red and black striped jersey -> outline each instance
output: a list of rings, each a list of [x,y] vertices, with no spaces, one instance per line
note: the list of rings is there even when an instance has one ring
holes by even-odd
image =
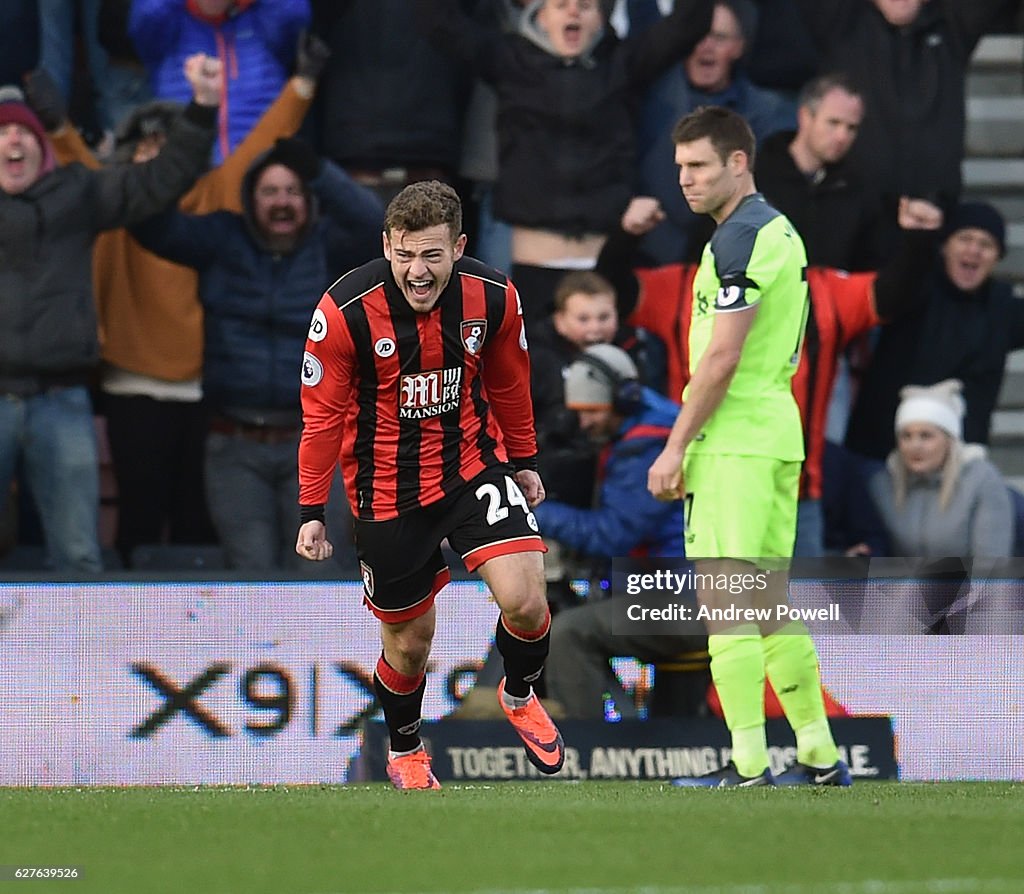
[[[537,447],[531,402],[529,361],[519,295],[505,275],[467,256],[456,263],[449,283],[430,313],[418,313],[411,308],[393,279],[389,262],[382,258],[357,268],[338,280],[322,297],[311,322],[302,369],[303,432],[299,449],[299,503],[306,506],[326,503],[335,464],[340,463],[352,511],[361,519],[384,520],[437,501],[488,467],[536,455]]]

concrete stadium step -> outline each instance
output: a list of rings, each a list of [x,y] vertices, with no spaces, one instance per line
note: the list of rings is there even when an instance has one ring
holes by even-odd
[[[963,201],[983,201],[991,203],[1003,216],[1009,222],[1008,226],[1013,228],[1015,221],[1024,221],[1024,194],[1017,196],[1006,194],[991,194],[984,191],[979,191],[964,189],[963,196]],[[1017,238],[1017,232],[1011,231],[1008,235],[1008,241]]]
[[[975,192],[996,193],[1001,192],[1020,195],[1024,194],[1024,159],[998,158],[975,158],[966,158],[962,165],[962,170],[965,189]]]
[[[996,274],[1014,283],[1018,297],[1024,299],[1024,126],[1024,33],[987,35],[979,43],[972,57],[968,72],[966,112],[967,121],[966,158],[963,164],[964,199],[991,202],[1007,220],[1007,253],[996,268]],[[1024,349],[1010,354],[992,425],[992,459],[1006,475],[1018,475],[1024,482]]]
[[[1024,411],[1024,348],[1010,353],[1007,357],[1004,378],[997,402],[997,409],[1011,411]]]
[[[1020,70],[1024,65],[1024,35],[1014,34],[992,34],[984,37],[980,40],[970,61],[971,71]]]
[[[1024,373],[1006,371],[997,401],[997,407],[1002,410],[1012,410],[1020,412],[1024,411]]]
[[[1005,476],[1019,476],[1024,478],[1024,348],[1008,355],[1004,380],[997,405],[998,409],[993,415],[990,448],[991,459]]]
[[[1024,441],[1017,439],[1007,439],[991,437],[989,448],[989,457],[1005,477],[1024,477]]]
[[[995,275],[1006,280],[1013,282],[1015,290],[1019,297],[1024,296],[1024,247],[1014,246],[1011,242],[1008,246],[1007,254],[1000,261],[996,268]]]
[[[967,123],[966,134],[966,152],[968,156],[1001,157],[1019,157],[1024,155],[1024,129],[1020,126],[1024,117],[1024,96],[1020,95],[1022,86],[1018,84],[1016,90],[1017,95],[987,96],[970,96],[966,102]]]
[[[1021,93],[1024,88],[1024,72],[1018,70],[968,71],[966,86],[966,96],[973,97],[1012,96]]]
[[[1017,440],[1024,443],[1024,412],[1014,408],[996,409],[992,415],[991,434],[992,439],[998,438],[1003,444],[1012,440]]]

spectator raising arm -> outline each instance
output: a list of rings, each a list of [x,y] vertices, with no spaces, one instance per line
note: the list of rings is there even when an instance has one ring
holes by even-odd
[[[203,54],[195,54],[185,61],[185,74],[193,89],[193,100],[179,119],[172,124],[163,150],[152,161],[134,165],[116,165],[96,172],[94,212],[98,230],[132,225],[161,210],[180,197],[205,169],[213,141],[213,128],[220,99],[221,62]]]

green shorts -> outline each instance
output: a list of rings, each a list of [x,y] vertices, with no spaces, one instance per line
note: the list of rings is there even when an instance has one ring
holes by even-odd
[[[687,492],[685,510],[685,550],[689,558],[723,558],[746,559],[791,557],[795,540],[801,463],[757,456],[695,453],[686,456],[684,462],[684,481]]]

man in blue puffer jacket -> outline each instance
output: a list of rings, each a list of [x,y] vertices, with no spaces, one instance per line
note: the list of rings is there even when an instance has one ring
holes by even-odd
[[[683,557],[683,502],[658,502],[646,491],[647,464],[661,452],[679,410],[678,404],[639,384],[636,366],[625,351],[610,344],[597,344],[585,349],[568,369],[565,382],[565,404],[579,414],[581,428],[591,439],[605,444],[596,508],[585,509],[547,500],[533,510],[543,534],[605,566],[615,557],[634,555]],[[622,713],[628,711],[631,701],[610,669],[608,658],[628,655],[649,663],[706,648],[706,638],[699,624],[694,631],[625,634],[612,624],[616,617],[624,619],[626,603],[637,600],[623,595],[606,599],[591,598],[586,604],[559,613],[552,621],[552,647],[546,666],[547,696],[558,701],[569,717],[603,718],[607,693]]]
[[[338,276],[379,253],[384,210],[377,197],[297,138],[282,139],[252,164],[241,187],[244,213],[222,212],[195,216],[173,211],[154,217],[131,232],[144,247],[172,261],[197,268],[204,315],[203,397],[212,414],[205,452],[205,481],[209,510],[230,567],[254,570],[300,566],[301,559],[294,555],[294,532],[299,525],[296,455],[301,427],[300,374],[310,317],[320,296]]]
[[[181,75],[182,58],[200,51],[221,60],[223,75],[218,137],[212,163],[219,166],[248,133],[284,87],[293,66],[300,32],[310,24],[311,14],[309,0],[133,0],[127,31],[149,74],[154,97],[185,102],[189,90]]]

